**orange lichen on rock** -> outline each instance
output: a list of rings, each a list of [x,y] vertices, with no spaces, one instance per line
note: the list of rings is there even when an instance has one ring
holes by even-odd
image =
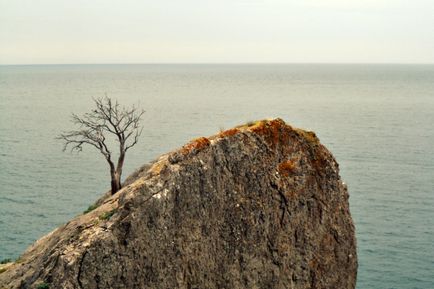
[[[219,136],[222,137],[227,137],[232,136],[240,132],[239,129],[235,128],[227,130],[226,130],[219,133]]]
[[[284,193],[285,196],[290,199],[294,199],[301,193],[298,191],[294,191],[294,190],[292,191],[288,191]]]
[[[282,119],[274,119],[272,120],[260,121],[256,123],[248,128],[251,131],[260,135],[264,136],[267,141],[273,148],[284,138],[286,139],[288,136],[283,135],[292,129],[284,123]]]
[[[266,121],[262,120],[264,121],[259,121],[254,124],[250,126],[248,126],[248,129],[253,132],[260,134],[265,134],[267,130],[266,123],[267,125],[267,121]]]
[[[283,162],[278,165],[278,172],[283,175],[289,175],[294,173],[296,169],[296,166],[295,161],[291,160],[288,160]]]
[[[327,159],[322,155],[320,150],[317,150],[317,156],[312,160],[311,161],[312,167],[316,170],[319,175],[323,174],[327,168],[328,164]]]
[[[209,146],[210,145],[210,141],[208,138],[204,137],[200,137],[192,141],[186,145],[181,149],[181,153],[183,154],[187,154],[194,150],[200,151],[201,150]]]
[[[276,145],[280,140],[281,132],[285,127],[286,126],[284,122],[282,120],[278,119],[274,120],[271,120],[273,121],[269,122],[270,125],[271,137],[273,145]]]

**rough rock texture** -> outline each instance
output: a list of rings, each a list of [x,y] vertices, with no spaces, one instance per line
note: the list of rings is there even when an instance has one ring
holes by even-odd
[[[129,184],[116,194],[99,201],[100,206],[91,212],[76,218],[41,239],[28,249],[18,261],[0,274],[0,288],[36,288],[46,284],[51,288],[192,288],[355,288],[357,266],[355,233],[349,210],[347,189],[339,177],[337,163],[325,147],[320,144],[314,133],[292,128],[279,119],[257,122],[231,129],[209,138],[199,138],[178,150],[162,156],[149,167],[145,167],[129,180]]]

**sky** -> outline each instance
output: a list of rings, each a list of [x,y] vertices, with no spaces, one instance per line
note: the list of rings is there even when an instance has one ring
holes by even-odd
[[[24,0],[0,0],[0,64],[128,63],[434,63],[434,0],[212,0]]]

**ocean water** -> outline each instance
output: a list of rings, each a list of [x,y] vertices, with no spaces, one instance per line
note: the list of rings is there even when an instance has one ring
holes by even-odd
[[[144,131],[139,144],[130,150],[126,160],[124,176],[161,154],[179,147],[192,138],[214,134],[222,128],[228,128],[247,121],[279,116],[292,125],[315,131],[321,140],[332,152],[340,164],[341,175],[349,187],[351,212],[356,226],[359,258],[358,289],[373,288],[434,288],[434,65],[289,65],[63,65],[41,66],[0,66],[0,258],[17,258],[32,242],[83,211],[109,187],[108,168],[102,156],[88,147],[81,154],[62,152],[62,143],[54,138],[62,131],[72,128],[69,117],[72,112],[82,114],[92,107],[92,97],[100,97],[106,94],[126,104],[138,104],[146,110],[144,118]]]

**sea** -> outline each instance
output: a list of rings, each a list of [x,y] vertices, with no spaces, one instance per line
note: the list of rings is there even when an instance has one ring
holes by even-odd
[[[61,132],[72,129],[71,113],[82,114],[93,109],[93,98],[108,96],[128,106],[135,105],[145,110],[143,121],[144,129],[139,143],[127,153],[124,176],[163,153],[176,149],[193,138],[212,135],[221,130],[254,120],[279,117],[294,126],[314,131],[339,162],[341,176],[348,186],[350,195],[350,206],[356,229],[359,265],[357,289],[434,289],[434,65],[366,64],[127,64],[122,65],[36,65],[0,66],[0,259],[15,259],[37,239],[81,213],[110,187],[108,167],[102,155],[91,147],[85,147],[81,153],[62,152],[63,143],[56,138]]]

